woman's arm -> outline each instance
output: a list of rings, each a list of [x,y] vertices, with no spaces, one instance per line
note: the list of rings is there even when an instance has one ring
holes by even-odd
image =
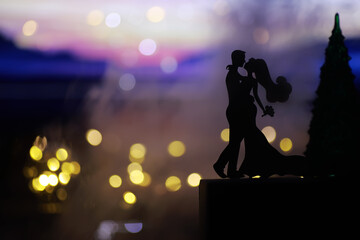
[[[253,94],[257,103],[264,113],[265,113],[265,109],[258,95],[258,85],[257,81],[253,79],[254,83],[253,90]]]
[[[258,83],[255,79],[254,81],[253,94],[257,103],[262,110],[263,112],[262,118],[263,117],[266,115],[270,115],[272,118],[274,115],[274,109],[270,106],[265,106],[265,109],[258,95]]]

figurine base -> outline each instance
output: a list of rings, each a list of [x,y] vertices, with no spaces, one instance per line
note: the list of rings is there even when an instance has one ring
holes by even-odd
[[[342,230],[342,236],[355,233],[355,198],[358,194],[354,184],[347,184],[347,180],[341,180],[333,178],[320,179],[284,178],[271,178],[267,179],[235,179],[201,180],[199,189],[200,201],[200,223],[202,239],[226,239],[255,238],[263,236],[287,238],[310,237],[321,236],[319,237],[331,236],[337,231]]]

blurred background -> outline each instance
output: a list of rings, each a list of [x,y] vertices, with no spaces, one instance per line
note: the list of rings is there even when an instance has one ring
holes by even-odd
[[[0,110],[1,132],[0,145],[1,167],[1,239],[198,239],[198,186],[200,178],[218,178],[211,167],[228,142],[228,126],[225,115],[228,99],[225,85],[226,67],[230,62],[230,53],[237,48],[246,51],[247,58],[265,58],[273,79],[280,75],[285,76],[294,88],[288,102],[272,104],[275,110],[275,117],[258,117],[257,123],[273,146],[284,154],[303,154],[308,140],[307,132],[311,116],[312,103],[319,81],[320,68],[324,61],[324,52],[334,24],[335,12],[340,13],[340,24],[351,58],[350,65],[356,77],[355,84],[360,89],[360,2],[353,0],[311,0],[305,1],[255,0],[199,0],[195,1],[139,0],[76,1],[64,0],[1,0],[0,5]],[[264,90],[260,88],[260,97],[266,105]],[[242,146],[239,165],[244,154]]]

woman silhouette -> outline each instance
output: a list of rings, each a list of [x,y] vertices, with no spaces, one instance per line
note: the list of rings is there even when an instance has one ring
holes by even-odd
[[[295,173],[298,169],[302,170],[302,166],[298,165],[298,161],[303,162],[303,157],[299,156],[283,156],[269,144],[266,138],[256,126],[256,119],[257,109],[254,103],[256,101],[263,112],[263,116],[267,115],[274,116],[274,109],[270,106],[264,107],[258,95],[258,82],[266,89],[266,94],[268,102],[283,102],[287,100],[292,90],[291,86],[284,77],[278,77],[276,83],[272,81],[265,61],[261,59],[251,59],[246,63],[244,67],[248,72],[248,76],[242,76],[237,72],[238,68],[243,66],[245,62],[245,52],[238,50],[234,50],[231,56],[233,64],[226,67],[229,71],[226,78],[226,82],[229,99],[229,104],[226,111],[226,116],[229,123],[230,135],[229,143],[220,155],[218,161],[213,165],[214,169],[220,177],[226,177],[235,178],[243,176],[245,174],[252,176],[256,175],[269,176],[275,173],[283,174],[286,173]],[[237,170],[237,162],[241,141],[245,139],[245,158],[239,170]],[[227,163],[228,164],[227,175],[223,172]],[[293,161],[287,161],[289,157]],[[251,89],[253,93],[251,96]]]

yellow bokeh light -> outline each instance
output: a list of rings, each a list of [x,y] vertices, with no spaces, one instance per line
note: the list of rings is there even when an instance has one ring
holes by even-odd
[[[76,174],[76,175],[80,173],[81,169],[81,167],[79,163],[75,161],[73,161],[71,162],[72,166],[72,174]]]
[[[282,151],[287,152],[291,150],[293,146],[291,139],[287,138],[283,138],[280,142],[280,147]]]
[[[101,144],[102,140],[102,135],[98,130],[94,129],[89,129],[86,134],[86,138],[89,144],[93,146],[97,146]]]
[[[70,178],[70,174],[64,172],[60,172],[59,175],[59,177],[58,178],[61,184],[65,185],[69,183],[71,176]]]
[[[97,26],[101,24],[104,18],[104,13],[102,11],[98,10],[91,10],[87,16],[87,24],[91,26]]]
[[[133,171],[137,170],[141,171],[143,170],[141,165],[140,164],[136,162],[133,162],[129,164],[127,168],[127,170],[129,174]]]
[[[63,162],[65,163],[62,163],[61,168],[62,172],[69,174],[69,175],[73,173],[74,171],[74,167],[71,163],[67,162]]]
[[[165,185],[168,191],[172,191],[173,192],[178,191],[181,187],[181,181],[178,177],[174,176],[171,176],[166,179]]]
[[[175,157],[179,157],[181,156],[185,153],[186,149],[186,148],[183,142],[181,141],[172,141],[168,146],[168,151],[171,156]]]
[[[145,156],[146,152],[146,149],[144,145],[140,143],[134,143],[130,148],[130,160],[137,162],[139,162],[135,160],[137,160],[142,161]]]
[[[143,172],[144,178],[144,179],[139,185],[143,187],[146,187],[150,185],[151,183],[151,177],[149,173],[145,172]]]
[[[137,184],[141,184],[144,180],[144,175],[142,171],[138,170],[136,170],[132,171],[129,175],[129,177],[132,183]]]
[[[59,148],[56,152],[56,158],[61,161],[65,161],[68,157],[68,153],[66,149],[62,148]]]
[[[116,175],[112,175],[109,179],[109,183],[111,187],[115,188],[119,188],[120,187],[122,183],[122,178],[121,180],[120,176]]]
[[[36,146],[32,146],[30,149],[29,154],[30,152],[30,156],[33,160],[38,161],[42,159],[43,154],[41,150],[41,149]]]
[[[264,134],[270,144],[271,143],[276,139],[276,133],[275,129],[271,126],[267,126],[262,129],[262,133]]]
[[[58,179],[56,175],[54,174],[50,174],[48,177],[48,181],[51,186],[56,186],[58,183]]]
[[[134,193],[128,191],[124,193],[123,196],[125,202],[129,204],[135,204],[137,199]]]
[[[24,176],[28,178],[32,178],[36,176],[38,172],[36,168],[37,167],[32,166],[34,167],[25,167],[23,170]]]
[[[147,19],[151,22],[156,23],[160,22],[164,19],[165,15],[165,10],[162,8],[158,6],[154,6],[149,9],[148,10],[146,14]]]
[[[131,156],[133,155],[129,154],[129,160],[132,162],[141,163],[139,164],[143,163],[143,162],[145,158],[144,157],[140,158],[135,158]]]
[[[45,189],[46,192],[50,194],[54,191],[54,187],[49,184],[48,184]]]
[[[39,177],[39,181],[41,185],[45,187],[49,184],[49,180],[47,175],[45,174],[41,174]]]
[[[33,20],[28,20],[30,21],[25,22],[22,29],[24,35],[26,36],[30,36],[34,35],[38,28],[38,26],[37,22]]]
[[[35,191],[43,191],[45,190],[45,186],[44,186],[40,183],[39,178],[34,178],[32,181],[32,186]]]
[[[57,171],[59,169],[60,165],[59,161],[55,158],[51,158],[47,161],[47,165],[49,169],[49,170],[53,171]]]
[[[193,173],[189,175],[187,179],[188,184],[192,187],[196,187],[199,186],[201,178],[200,174],[197,173]]]
[[[64,188],[60,188],[56,191],[56,195],[59,200],[64,201],[67,199],[67,193],[65,189]]]
[[[230,135],[229,128],[226,128],[222,130],[220,135],[221,139],[225,142],[229,142],[229,137]]]

